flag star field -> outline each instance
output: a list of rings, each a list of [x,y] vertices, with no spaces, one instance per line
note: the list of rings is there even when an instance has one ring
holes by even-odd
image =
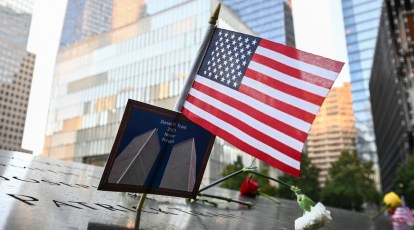
[[[313,121],[339,73],[344,63],[301,51],[294,48],[257,37],[222,29],[216,28],[205,55],[183,107],[182,113],[191,120],[245,152],[289,174],[300,177],[300,170],[301,152]]]

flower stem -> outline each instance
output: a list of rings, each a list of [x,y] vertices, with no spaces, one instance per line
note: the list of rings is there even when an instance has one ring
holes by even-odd
[[[383,215],[383,212],[391,208],[389,205],[384,205],[386,206],[383,206],[375,216],[371,217],[372,220],[374,220],[378,218],[382,213]]]
[[[233,202],[247,206],[249,208],[251,208],[253,204],[250,202],[245,202],[237,200],[232,199],[230,198],[219,196],[207,194],[204,194],[199,192],[198,195],[199,196],[203,196],[217,199],[224,200],[228,202]]]
[[[290,188],[293,186],[289,184],[280,180],[273,178],[263,174],[256,171],[251,168],[243,168],[242,170],[245,172],[247,172],[261,176],[265,178],[279,183],[289,187]]]
[[[280,204],[280,202],[278,200],[271,196],[263,192],[260,191],[260,190],[258,191],[259,195],[260,195],[267,198],[272,201],[276,203],[276,204]]]
[[[252,168],[244,168],[240,170],[239,170],[228,175],[215,181],[214,182],[199,190],[199,192],[201,192],[218,184],[228,179],[241,173],[245,172],[245,169],[254,169]]]
[[[232,177],[244,172],[255,174],[259,176],[261,176],[270,180],[277,182],[290,188],[295,187],[283,181],[267,176],[254,170],[256,168],[254,167],[247,167],[232,173],[224,177],[217,180],[203,188],[198,191],[201,192],[218,184]]]

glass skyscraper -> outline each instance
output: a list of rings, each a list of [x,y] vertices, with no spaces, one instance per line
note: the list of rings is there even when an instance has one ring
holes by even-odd
[[[257,0],[253,1],[235,0],[222,0],[222,3],[226,5],[236,13],[244,23],[248,26],[261,37],[280,43],[295,47],[291,4],[289,0]]]
[[[382,3],[382,0],[342,0],[343,13],[346,37],[349,63],[351,80],[351,87],[355,120],[355,124],[357,139],[357,150],[363,160],[372,161],[377,165],[377,154],[371,109],[369,86],[369,82],[371,73],[371,69],[378,30]]]
[[[33,72],[35,58],[34,54],[27,52],[26,48],[30,26],[32,5],[31,1],[10,1],[0,0],[0,149],[20,151],[26,151],[21,148],[24,128]]]
[[[249,1],[239,0],[222,0],[221,2],[228,7],[249,27],[259,36],[279,43],[295,47],[295,38],[294,33],[291,0],[253,0]],[[276,170],[270,166],[269,171],[270,176],[277,177],[281,172]]]
[[[145,0],[68,0],[60,44],[61,48],[89,37],[98,35],[105,32],[136,22],[141,15],[145,10],[143,2]]]
[[[15,12],[20,13],[25,13],[31,15],[33,10],[33,1],[31,0],[0,0],[0,5],[7,8],[11,9]]]
[[[44,155],[56,158],[103,165],[112,147],[128,98],[166,108],[172,109],[200,45],[207,27],[211,11],[216,4],[202,0],[192,1],[179,1],[180,4],[167,6],[158,1],[147,1],[145,7],[148,11],[137,22],[94,36],[78,41],[60,50],[57,57],[44,148]],[[240,151],[218,139],[210,159],[210,165],[219,165],[206,170],[207,175],[209,170],[218,176],[222,169],[219,163],[226,162],[233,162]],[[240,31],[252,34],[253,32],[236,18],[224,7],[221,12],[221,23],[228,28],[235,24]]]
[[[381,178],[382,192],[385,193],[392,191],[397,191],[403,195],[410,194],[407,184],[396,182],[396,177],[398,173],[398,169],[406,164],[408,157],[413,154],[414,144],[413,126],[414,124],[413,114],[414,102],[414,80],[413,76],[414,54],[414,20],[413,13],[414,1],[405,1],[391,0],[385,2],[382,11],[379,31],[370,83],[370,87],[373,115],[373,119],[375,127],[376,141],[378,148],[378,160],[381,172]]]
[[[69,43],[59,51],[56,64],[43,154],[57,158],[95,164],[105,164],[121,120],[126,103],[129,98],[169,109],[173,108],[196,53],[200,45],[212,11],[218,2],[201,0],[148,0],[139,6],[140,11],[138,20],[97,35],[84,37]],[[234,162],[238,155],[242,155],[246,166],[251,164],[252,158],[217,137],[206,172],[211,179],[217,179],[222,171],[225,164]],[[220,14],[219,27],[257,35],[252,29],[260,26],[256,25],[247,26],[232,9],[231,5],[223,4]],[[76,1],[69,0],[64,26],[74,27],[76,23],[84,24],[81,20],[72,25],[73,20],[67,15],[84,14],[90,13],[77,11],[70,13],[73,9],[68,6]],[[270,9],[267,14],[273,18],[275,13],[284,14],[288,9],[290,22],[292,28],[290,9],[279,0],[276,11]],[[68,41],[68,36],[63,29],[61,41]],[[271,8],[265,1],[256,1],[256,5],[265,4],[266,8]],[[285,44],[286,39],[284,34],[279,40]],[[282,32],[278,32],[273,38],[277,39]],[[251,24],[258,18],[250,18]],[[273,24],[269,30],[276,30]],[[119,4],[119,8],[127,7]],[[87,12],[87,7],[81,9]],[[95,6],[101,6],[101,2]],[[115,20],[114,15],[111,20]]]

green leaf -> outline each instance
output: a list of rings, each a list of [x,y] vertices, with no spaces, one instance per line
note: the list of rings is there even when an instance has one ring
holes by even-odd
[[[364,202],[379,204],[381,198],[380,195],[376,189],[374,181],[372,178],[373,173],[372,162],[360,162],[357,153],[354,151],[344,151],[336,162],[333,163],[328,173],[329,179],[322,190],[321,197],[322,201],[327,205],[357,211],[362,211]]]

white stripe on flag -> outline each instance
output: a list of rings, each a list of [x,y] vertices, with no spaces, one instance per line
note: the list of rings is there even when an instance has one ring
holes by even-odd
[[[237,118],[248,126],[250,126],[258,131],[263,133],[268,136],[283,143],[292,148],[300,152],[302,151],[303,143],[267,125],[244,113],[239,110],[209,96],[193,88],[189,94],[222,111]]]
[[[313,114],[317,114],[319,110],[320,106],[318,106],[314,104],[296,97],[285,93],[268,86],[260,82],[250,78],[247,76],[245,76],[242,81],[242,84],[255,89],[259,91],[261,91],[269,96],[298,108],[304,110]]]
[[[267,145],[245,133],[237,128],[218,118],[202,109],[199,108],[192,104],[187,100],[183,106],[192,113],[208,121],[219,128],[225,130],[244,142],[253,147],[282,162],[285,164],[290,166],[300,171],[300,162],[293,159],[286,155]]]
[[[309,82],[298,79],[290,76],[284,73],[280,72],[260,63],[253,61],[251,61],[248,67],[248,68],[264,74],[273,78],[277,80],[302,90],[304,90],[323,97],[326,97],[329,91],[329,89],[315,85]]]
[[[207,86],[222,93],[227,95],[232,98],[246,104],[250,105],[256,109],[290,126],[307,133],[310,131],[311,124],[306,122],[291,115],[276,109],[270,106],[247,95],[231,89],[225,86],[208,79],[197,74],[195,81],[199,83]]]
[[[333,71],[328,70],[317,66],[315,66],[299,60],[291,58],[282,54],[276,52],[272,50],[259,46],[258,46],[255,53],[262,55],[275,60],[289,66],[299,70],[313,74],[330,80],[335,81],[338,75],[338,73]]]

